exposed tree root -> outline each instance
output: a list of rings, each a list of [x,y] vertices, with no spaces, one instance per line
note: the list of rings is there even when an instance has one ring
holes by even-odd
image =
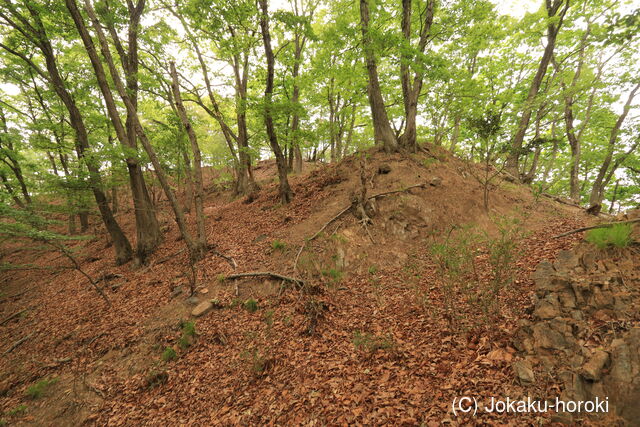
[[[34,333],[32,333],[24,337],[17,341],[8,348],[3,354],[4,355],[8,354],[24,342],[28,340]]]
[[[354,204],[350,204],[339,212],[322,226],[317,232],[307,239],[305,239],[300,247],[294,260],[294,267],[293,265],[294,272],[297,271],[297,266],[299,258],[307,243],[316,239],[329,225],[343,216],[343,215],[352,210]],[[422,188],[427,187],[427,183],[421,183],[404,188],[383,192],[367,197],[367,200],[372,200],[394,194],[408,191],[415,188]],[[370,234],[371,239],[373,239]]]

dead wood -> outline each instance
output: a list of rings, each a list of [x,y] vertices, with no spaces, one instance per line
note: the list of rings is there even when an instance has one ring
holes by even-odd
[[[224,277],[224,280],[230,280],[249,277],[258,277],[263,276],[286,281],[298,284],[298,285],[302,286],[306,283],[301,279],[296,278],[282,275],[278,273],[268,272],[247,272],[245,273],[238,273],[230,275]]]
[[[640,218],[631,220],[605,223],[592,226],[583,227],[566,232],[552,237],[553,238],[559,238],[563,237],[580,232],[589,230],[594,229],[608,227],[613,226],[619,224],[627,224],[636,223],[640,222]]]
[[[0,322],[0,325],[3,325],[8,322],[14,318],[18,316],[27,310],[26,308],[25,308],[14,313],[6,318]]]
[[[26,341],[34,334],[32,333],[20,339],[13,344],[2,354],[5,355],[9,353]]]

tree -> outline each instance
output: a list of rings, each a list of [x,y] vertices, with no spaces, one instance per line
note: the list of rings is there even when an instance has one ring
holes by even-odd
[[[388,154],[397,151],[398,147],[398,142],[391,127],[380,86],[375,51],[370,28],[370,15],[369,0],[360,0],[360,22],[362,34],[362,41],[366,66],[368,74],[368,95],[374,131],[375,143],[381,145]]]
[[[44,60],[45,69],[43,69],[24,52],[5,43],[0,43],[0,47],[9,53],[19,58],[41,77],[48,82],[68,110],[70,123],[75,133],[76,151],[79,159],[85,162],[89,173],[90,185],[100,212],[104,224],[112,240],[115,253],[116,264],[123,264],[130,260],[132,256],[131,245],[114,217],[103,189],[103,180],[97,163],[87,154],[90,150],[89,140],[83,117],[78,108],[75,100],[65,83],[60,72],[51,40],[40,14],[40,8],[26,2],[19,6],[6,2],[0,11],[0,17],[3,21],[3,25],[11,28],[20,33],[29,45],[39,50]]]
[[[536,72],[530,86],[526,101],[523,107],[507,161],[506,166],[507,170],[517,177],[519,176],[519,161],[524,139],[531,117],[534,102],[538,93],[549,64],[552,58],[556,43],[557,37],[570,5],[570,0],[545,0],[545,5],[547,16],[547,40],[545,48]]]
[[[293,194],[289,185],[287,174],[287,164],[281,148],[279,144],[273,121],[273,95],[274,79],[275,59],[271,44],[271,38],[269,28],[269,19],[268,4],[267,0],[258,0],[261,9],[260,24],[263,40],[267,65],[267,72],[265,89],[264,110],[264,121],[269,142],[272,150],[275,156],[279,179],[279,196],[282,204],[287,204],[292,200]]]

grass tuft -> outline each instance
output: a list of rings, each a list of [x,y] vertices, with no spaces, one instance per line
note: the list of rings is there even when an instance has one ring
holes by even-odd
[[[589,242],[595,245],[600,249],[604,249],[611,246],[619,248],[627,247],[631,242],[631,236],[632,228],[631,224],[617,224],[610,227],[597,228],[587,232],[585,239]]]

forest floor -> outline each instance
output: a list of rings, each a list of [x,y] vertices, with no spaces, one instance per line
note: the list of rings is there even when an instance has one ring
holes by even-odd
[[[548,422],[550,414],[483,414],[477,418],[455,417],[451,410],[454,397],[552,397],[560,392],[551,378],[538,375],[532,384],[520,384],[511,367],[518,356],[511,343],[520,319],[530,318],[534,291],[531,273],[542,260],[553,260],[558,252],[581,240],[581,233],[554,240],[552,236],[590,223],[583,210],[533,194],[532,189],[499,179],[490,194],[489,213],[483,208],[481,184],[473,177],[479,169],[432,147],[412,156],[369,153],[367,161],[368,195],[404,190],[375,200],[377,210],[366,230],[350,212],[330,222],[349,203],[360,182],[359,160],[352,156],[337,164],[312,166],[290,180],[296,197],[287,207],[278,204],[274,163],[262,161],[255,172],[262,188],[255,199],[236,199],[208,173],[205,209],[208,236],[215,249],[237,261],[237,269],[211,251],[197,266],[197,302],[212,300],[214,308],[196,319],[191,314],[195,301],[189,298],[187,256],[166,202],[159,202],[158,214],[166,237],[146,267],[113,266],[112,249],[96,219],[93,239],[73,243],[83,269],[100,283],[112,303],[111,309],[61,255],[35,247],[19,250],[5,242],[0,255],[3,262],[36,265],[39,269],[4,272],[0,281],[0,319],[25,310],[0,325],[3,354],[21,338],[28,338],[2,357],[0,373],[0,418],[10,425],[316,425],[394,425],[487,424],[520,425]],[[453,228],[467,226],[498,238],[504,218],[516,219],[523,234],[513,282],[499,294],[499,311],[481,317],[464,290],[446,288],[429,248]],[[304,279],[302,287],[264,277],[224,280],[230,273],[268,271]],[[485,251],[473,255],[479,285],[492,279]],[[129,236],[135,236],[132,211],[123,209],[117,217]],[[329,221],[325,232],[307,243],[298,259],[299,247]],[[173,347],[177,358],[163,362],[165,348]],[[195,336],[185,333],[185,321],[195,321]]]

